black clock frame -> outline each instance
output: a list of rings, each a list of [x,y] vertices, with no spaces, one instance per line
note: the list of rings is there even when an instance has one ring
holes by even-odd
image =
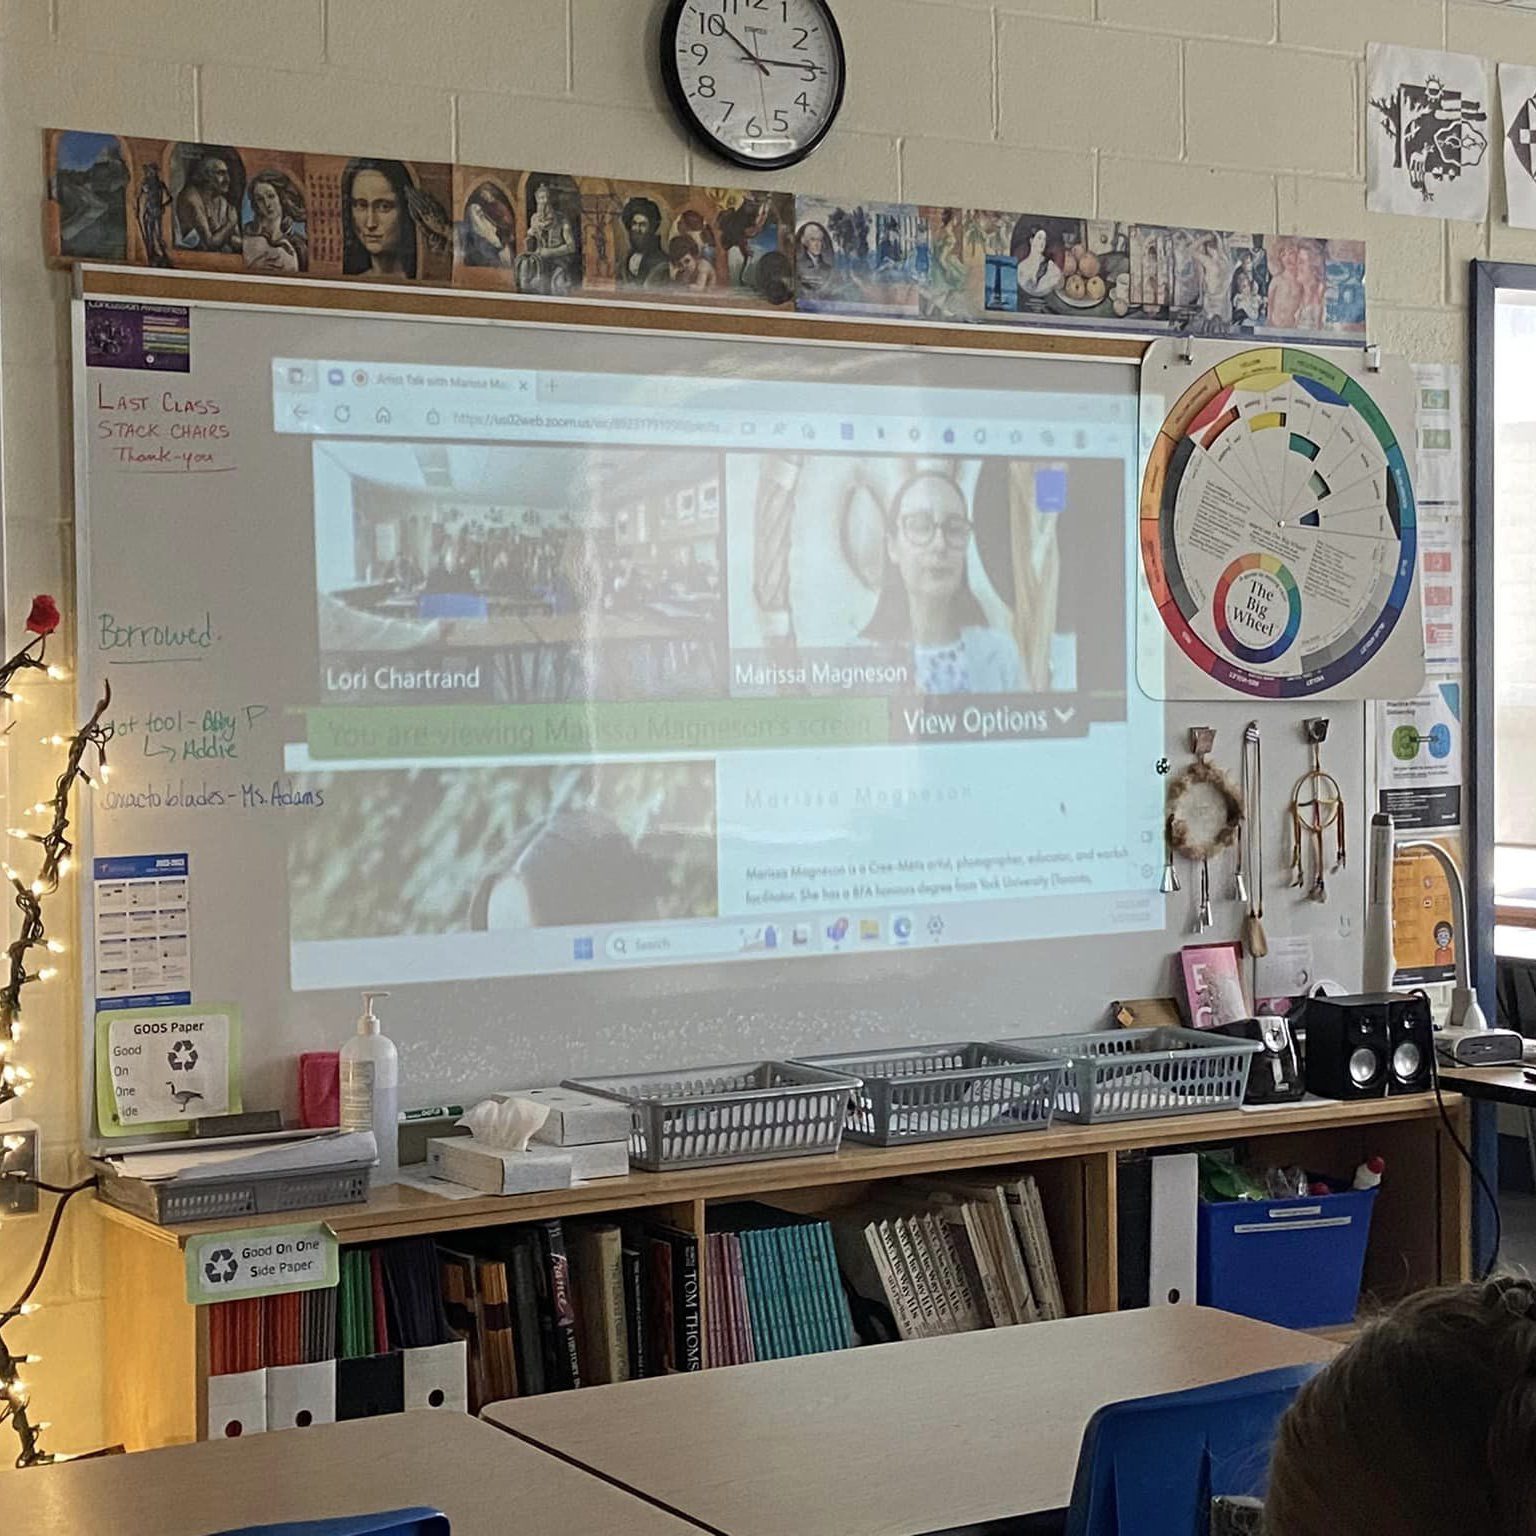
[[[749,155],[725,145],[710,133],[693,107],[683,85],[677,63],[677,48],[681,24],[685,11],[700,0],[670,0],[661,24],[659,47],[662,78],[674,110],[690,136],[715,154],[741,167],[766,171],[782,170],[802,162],[818,148],[830,133],[841,111],[847,79],[846,51],[841,32],[828,0],[823,0],[830,37],[838,59],[839,76],[835,93],[826,119],[815,135],[803,146],[789,154],[769,159]]]

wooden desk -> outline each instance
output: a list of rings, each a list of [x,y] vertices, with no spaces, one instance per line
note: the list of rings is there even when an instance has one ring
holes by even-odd
[[[697,1536],[694,1526],[464,1415],[417,1413],[0,1473],[0,1501],[7,1530],[37,1536],[201,1536],[257,1524],[331,1518],[413,1507],[432,1507],[448,1515],[453,1536],[503,1536],[514,1528],[540,1532],[542,1536]]]
[[[1522,1064],[1487,1068],[1455,1068],[1441,1065],[1438,1076],[1446,1089],[1453,1090],[1465,1098],[1513,1105],[1528,1110],[1536,1109],[1536,1084],[1525,1078],[1526,1068]]]
[[[1095,1410],[1113,1401],[1199,1386],[1268,1369],[1329,1360],[1335,1344],[1201,1308],[1167,1308],[1078,1319],[710,1371],[492,1405],[483,1414],[489,1422],[655,1499],[729,1536],[904,1536],[1061,1508],[1069,1503],[1082,1433]]]

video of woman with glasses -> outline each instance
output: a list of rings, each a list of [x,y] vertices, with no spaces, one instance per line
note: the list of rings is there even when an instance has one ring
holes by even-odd
[[[808,694],[1026,697],[1087,696],[1086,718],[1123,718],[1125,685],[1124,467],[1118,460],[805,455],[783,454],[730,455],[727,465],[728,515],[733,554],[730,614],[732,694],[738,696]]]

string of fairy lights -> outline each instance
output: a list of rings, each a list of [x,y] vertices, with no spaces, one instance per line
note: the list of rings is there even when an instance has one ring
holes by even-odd
[[[0,1108],[24,1095],[31,1084],[30,1074],[13,1057],[23,1029],[23,993],[27,988],[53,980],[58,968],[48,961],[64,952],[65,945],[47,934],[43,907],[72,869],[74,845],[70,837],[72,797],[79,781],[92,787],[109,775],[106,750],[114,728],[103,720],[112,695],[108,685],[91,715],[72,736],[45,736],[42,744],[65,749],[65,762],[50,797],[29,807],[33,828],[13,827],[10,835],[37,854],[37,870],[28,876],[7,862],[0,864],[20,915],[19,929],[7,948],[4,985],[0,990]],[[5,1327],[36,1309],[31,1299],[40,1283],[69,1200],[95,1181],[62,1187],[32,1180],[38,1189],[58,1197],[35,1268],[17,1300],[0,1312],[0,1425],[9,1424],[19,1440],[18,1468],[57,1459],[42,1446],[41,1435],[48,1425],[32,1418],[28,1385],[21,1373],[36,1358],[13,1351],[4,1338]],[[47,641],[61,619],[52,597],[36,597],[25,626],[32,638],[0,667],[0,701],[9,706],[11,717],[4,734],[14,730],[16,707],[25,701],[14,685],[17,677],[33,671],[61,681],[67,674],[46,660]],[[20,1150],[21,1138],[6,1135],[0,1124],[0,1146],[7,1155]]]

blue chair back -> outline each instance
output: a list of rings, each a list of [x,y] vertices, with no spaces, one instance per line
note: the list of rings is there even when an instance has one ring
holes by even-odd
[[[1211,1499],[1220,1496],[1262,1496],[1277,1425],[1298,1391],[1321,1367],[1306,1365],[1267,1372],[1182,1392],[1126,1401],[1103,1408],[1088,1425],[1081,1448],[1065,1536],[1208,1536]]]
[[[445,1516],[426,1508],[413,1508],[372,1515],[251,1527],[226,1533],[222,1536],[450,1536],[450,1524]]]
[[[418,617],[422,620],[483,619],[489,614],[488,600],[483,596],[466,593],[423,593],[418,600]]]

